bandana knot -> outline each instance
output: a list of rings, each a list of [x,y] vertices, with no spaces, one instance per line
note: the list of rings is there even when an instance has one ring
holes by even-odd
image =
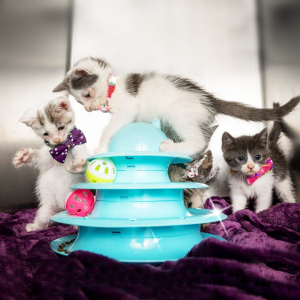
[[[52,148],[49,152],[53,158],[57,161],[61,163],[64,163],[69,150],[70,150],[76,146],[82,144],[86,143],[86,139],[82,131],[75,127],[74,128],[70,134],[68,135],[67,140],[66,142],[58,145],[52,146],[48,141],[44,141],[46,145]]]

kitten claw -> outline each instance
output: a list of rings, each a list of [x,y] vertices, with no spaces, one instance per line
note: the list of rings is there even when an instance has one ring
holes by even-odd
[[[65,167],[66,171],[73,174],[79,174],[84,173],[86,165],[86,160],[82,159],[80,161],[76,162],[77,161],[72,161],[72,164],[68,166]]]
[[[15,167],[15,168],[19,168],[23,166],[25,164],[32,161],[33,156],[34,152],[35,152],[33,148],[29,148],[31,149],[23,149],[17,152],[14,157],[12,161],[12,162]]]

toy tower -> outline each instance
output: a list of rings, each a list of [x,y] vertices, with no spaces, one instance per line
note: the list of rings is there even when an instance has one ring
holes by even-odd
[[[192,189],[207,188],[207,185],[193,182],[169,182],[168,169],[170,164],[185,163],[191,161],[190,157],[176,153],[160,152],[159,148],[162,141],[167,139],[166,135],[161,131],[159,119],[150,123],[133,123],[125,126],[116,133],[110,144],[109,152],[88,158],[88,162],[98,158],[107,158],[114,162],[117,172],[117,177],[113,183],[79,183],[70,188],[75,189],[85,189],[96,190],[96,204],[91,214],[85,217],[70,216],[66,211],[54,215],[51,220],[60,223],[78,225],[78,234],[61,238],[51,242],[51,248],[56,252],[64,255],[77,250],[84,250],[104,255],[123,262],[138,263],[158,263],[168,260],[177,260],[185,256],[190,249],[205,238],[214,236],[209,234],[200,232],[200,224],[218,221],[225,219],[227,215],[206,209],[186,209],[183,200],[183,189]],[[62,243],[65,250],[60,249]]]

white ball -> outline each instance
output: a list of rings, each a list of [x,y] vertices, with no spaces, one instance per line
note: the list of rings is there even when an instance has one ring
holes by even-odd
[[[116,176],[116,168],[113,162],[110,160],[106,158],[99,158],[90,162],[87,168],[86,174],[88,179],[91,183],[107,183],[112,182],[115,180]]]

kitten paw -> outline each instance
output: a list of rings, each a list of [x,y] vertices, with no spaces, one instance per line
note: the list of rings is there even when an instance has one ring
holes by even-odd
[[[36,230],[43,229],[43,226],[37,223],[30,223],[25,226],[27,227],[25,227],[27,232],[35,231]]]
[[[17,168],[19,168],[25,164],[30,162],[32,161],[32,157],[34,153],[34,149],[32,148],[28,148],[30,149],[23,149],[17,152],[12,161],[13,165]]]
[[[86,160],[82,159],[78,161],[72,161],[72,164],[68,166],[65,166],[66,171],[73,174],[77,174],[84,173],[86,165]]]
[[[172,141],[174,140],[167,139],[169,140],[165,140],[161,142],[160,149],[163,152],[175,152],[174,149],[176,149],[176,144]]]
[[[109,152],[108,151],[108,149],[106,148],[101,147],[97,148],[94,152],[94,155],[105,153]]]

